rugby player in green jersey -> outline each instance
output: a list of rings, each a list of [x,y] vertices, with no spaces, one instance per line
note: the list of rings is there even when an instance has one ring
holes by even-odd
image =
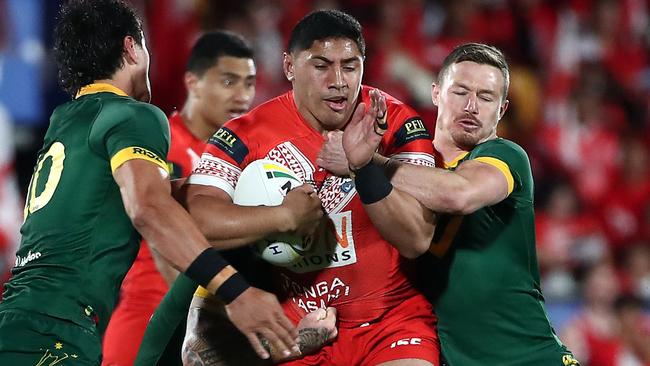
[[[432,91],[433,102],[438,108],[434,145],[444,161],[445,169],[402,164],[373,154],[390,119],[386,119],[384,102],[380,98],[365,108],[359,108],[342,137],[343,148],[358,191],[375,226],[406,257],[417,257],[428,251],[421,259],[426,265],[421,277],[431,292],[439,319],[438,328],[442,352],[448,366],[523,365],[530,366],[577,365],[578,363],[557,337],[546,315],[540,284],[535,245],[533,182],[529,160],[523,149],[513,142],[497,137],[496,132],[498,122],[508,107],[509,70],[503,54],[495,47],[472,43],[459,46],[446,57]],[[436,225],[434,234],[430,236],[392,231],[397,220],[417,222],[425,233]],[[422,205],[438,214],[437,223],[427,222],[422,214]],[[328,164],[327,157],[322,156],[322,164]],[[329,169],[346,170],[340,166]]]
[[[274,295],[253,287],[209,245],[184,209],[172,197],[165,158],[169,147],[169,126],[163,112],[148,103],[150,96],[148,75],[149,59],[140,20],[132,9],[121,0],[70,0],[62,7],[55,33],[55,51],[61,83],[75,99],[54,109],[29,188],[16,263],[0,304],[0,365],[99,365],[101,361],[101,338],[114,306],[120,284],[137,253],[141,234],[172,265],[226,303],[226,313],[235,326],[246,336],[261,357],[268,357],[258,338],[258,333],[287,354],[296,346],[297,331],[285,316]],[[309,230],[322,215],[318,198],[312,195],[310,187],[299,187],[287,196],[283,205],[273,208],[278,231]]]

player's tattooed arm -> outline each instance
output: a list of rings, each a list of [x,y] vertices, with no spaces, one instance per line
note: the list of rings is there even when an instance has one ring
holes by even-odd
[[[301,354],[308,354],[316,351],[323,347],[329,340],[330,336],[331,330],[324,327],[319,328],[307,328],[299,330],[299,338],[298,345],[299,345]]]
[[[218,352],[200,338],[199,338],[192,342],[188,342],[182,350],[182,361],[184,366],[225,366],[225,364],[221,362],[221,357],[219,357]]]
[[[300,349],[300,353],[293,352],[290,356],[286,357],[275,350],[265,338],[259,337],[263,346],[271,356],[271,359],[275,362],[282,362],[302,357],[315,352],[322,348],[330,339],[331,330],[324,327],[320,327],[318,328],[306,328],[299,330],[299,335],[298,344]]]
[[[287,357],[280,354],[271,347],[268,341],[260,337],[262,344],[271,355],[273,362],[281,362],[301,357],[319,350],[326,344],[335,338],[338,333],[336,326],[336,311],[333,307],[326,309],[320,309],[308,314],[302,319],[298,325],[299,338],[297,342],[301,352],[296,352]]]

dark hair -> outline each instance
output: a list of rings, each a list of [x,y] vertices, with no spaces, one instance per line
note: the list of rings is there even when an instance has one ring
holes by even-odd
[[[230,56],[240,58],[254,58],[254,51],[248,43],[241,35],[227,31],[211,31],[203,34],[194,45],[192,49],[187,63],[186,70],[200,76],[206,71],[218,63],[219,57],[226,56]]]
[[[123,41],[126,36],[132,36],[140,46],[142,43],[142,28],[140,19],[133,8],[122,0],[71,0],[61,6],[54,34],[54,53],[58,68],[59,81],[65,90],[72,95],[76,94],[80,88],[91,83],[96,80],[109,78],[123,65]]]
[[[486,64],[498,68],[502,73],[504,80],[504,86],[503,101],[507,96],[509,84],[509,68],[504,55],[497,47],[479,43],[466,43],[456,47],[444,60],[438,75],[438,84],[441,84],[448,70],[451,65],[465,61],[469,61],[481,64]]]
[[[311,47],[314,41],[324,40],[330,38],[347,38],[355,42],[362,56],[365,56],[365,42],[362,33],[362,28],[359,22],[355,18],[348,14],[338,10],[320,10],[311,13],[298,22],[292,31],[289,42],[288,47],[289,52],[297,52],[302,51]]]

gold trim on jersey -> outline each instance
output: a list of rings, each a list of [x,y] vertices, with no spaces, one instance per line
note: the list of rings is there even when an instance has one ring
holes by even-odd
[[[493,166],[500,170],[506,178],[508,186],[508,195],[513,191],[514,187],[514,180],[510,170],[507,164],[501,160],[492,157],[488,157],[482,156],[483,157],[478,157],[473,160],[482,162]]]
[[[120,96],[127,96],[129,95],[119,88],[113,85],[106,83],[94,83],[82,87],[76,95],[75,99],[85,95],[103,92],[108,92],[116,94]]]
[[[161,168],[166,172],[169,173],[169,168],[167,164],[164,160],[160,158],[154,153],[144,148],[132,146],[124,148],[118,152],[112,157],[110,161],[111,167],[112,172],[113,172],[124,163],[129,160],[138,159],[149,161],[157,165]]]
[[[196,296],[202,298],[210,298],[212,295],[208,290],[201,286],[198,286],[194,294],[194,296]]]
[[[444,164],[444,168],[449,169],[451,168],[455,168],[458,164],[460,160],[461,160],[469,154],[469,152],[463,152],[455,158],[448,163],[446,161]]]

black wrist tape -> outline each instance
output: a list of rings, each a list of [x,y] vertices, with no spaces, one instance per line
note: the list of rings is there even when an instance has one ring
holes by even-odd
[[[250,286],[241,274],[238,272],[229,277],[216,291],[216,296],[226,304],[226,305],[230,303],[239,296],[243,292],[250,287]]]
[[[355,174],[355,186],[361,200],[365,204],[371,204],[380,201],[391,193],[393,186],[381,167],[371,162],[354,172]]]
[[[216,276],[229,264],[219,253],[215,248],[207,248],[192,262],[185,272],[187,276],[202,286],[207,289],[210,282]],[[217,296],[227,304],[236,298],[240,294],[249,287],[242,275],[236,272],[222,284],[217,290]]]
[[[200,254],[195,259],[189,266],[185,272],[187,276],[195,281],[203,287],[207,288],[210,281],[224,268],[229,264],[219,253],[215,248],[207,248]]]

